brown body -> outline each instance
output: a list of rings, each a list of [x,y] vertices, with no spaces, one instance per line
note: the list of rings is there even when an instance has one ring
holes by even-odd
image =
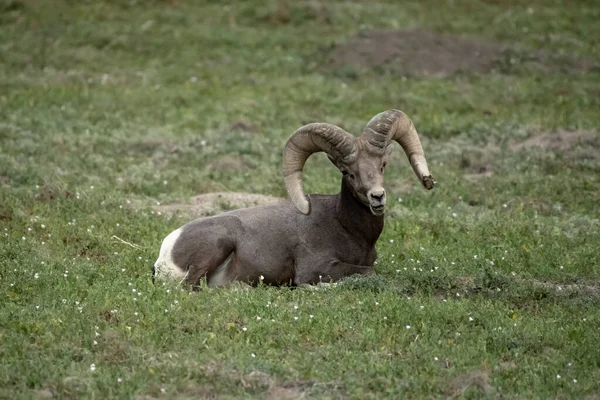
[[[255,284],[262,280],[267,284],[311,284],[336,280],[349,275],[371,273],[376,256],[375,244],[383,228],[383,217],[373,215],[367,207],[357,201],[347,188],[347,184],[343,182],[341,194],[335,195],[314,195],[310,197],[314,212],[307,216],[299,213],[290,201],[275,205],[236,210],[212,217],[198,219],[185,225],[172,250],[172,261],[185,275],[184,282],[196,286],[205,275],[210,285],[220,286],[235,280]]]
[[[256,285],[260,280],[267,284],[311,284],[336,280],[354,274],[368,274],[372,272],[376,255],[375,244],[383,229],[383,217],[386,201],[383,176],[392,141],[396,141],[403,147],[417,175],[427,189],[431,189],[435,183],[428,170],[419,138],[413,124],[400,110],[389,110],[374,117],[368,124],[361,137],[355,137],[337,126],[323,123],[309,124],[299,129],[289,138],[284,151],[284,179],[291,201],[276,205],[236,210],[216,216],[197,219],[172,232],[163,242],[155,268],[157,278],[171,277],[196,287],[205,276],[209,285],[220,286],[236,280]],[[302,187],[302,169],[309,156],[317,151],[325,151],[333,163],[343,174],[341,193],[333,196],[321,195],[305,196]]]

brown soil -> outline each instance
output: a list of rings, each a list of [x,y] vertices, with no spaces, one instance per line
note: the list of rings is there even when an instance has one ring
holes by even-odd
[[[485,371],[471,371],[456,377],[449,381],[446,390],[451,397],[462,397],[469,388],[478,389],[484,392],[488,393],[493,391],[493,387],[489,383],[489,374]]]
[[[401,71],[409,74],[446,76],[461,71],[484,75],[503,63],[510,62],[512,58],[524,58],[517,56],[511,58],[511,54],[518,54],[507,46],[502,44],[421,30],[401,31],[372,30],[360,32],[345,43],[333,46],[326,59],[326,64],[334,70],[350,66],[359,69],[387,68]],[[566,66],[578,70],[587,70],[594,66],[589,63],[575,60],[563,60],[555,64],[547,54],[537,51],[526,55],[524,62],[544,68],[562,66]]]
[[[257,133],[261,130],[258,126],[251,122],[246,120],[237,120],[232,123],[228,126],[228,130],[230,131],[234,131],[248,133]]]
[[[242,170],[250,168],[252,166],[250,163],[239,156],[225,155],[214,158],[206,163],[205,168],[209,170],[230,172]]]
[[[486,73],[490,71],[495,60],[500,57],[502,49],[499,45],[471,39],[467,39],[420,30],[410,31],[383,31],[378,30],[361,32],[344,44],[335,46],[328,57],[328,63],[334,67],[352,66],[359,68],[371,68],[397,65],[410,72],[414,72],[424,75],[448,75],[461,70],[477,73]]]
[[[554,133],[537,135],[530,138],[524,141],[510,145],[510,149],[514,151],[519,151],[537,148],[560,152],[566,152],[581,147],[582,149],[577,155],[584,158],[596,159],[600,159],[600,132],[596,131],[559,131]]]
[[[279,203],[285,199],[265,195],[248,193],[232,192],[217,192],[203,194],[193,197],[189,201],[157,206],[153,207],[157,210],[167,215],[171,215],[178,212],[191,215],[198,217],[218,214],[225,211],[262,205],[269,205]]]

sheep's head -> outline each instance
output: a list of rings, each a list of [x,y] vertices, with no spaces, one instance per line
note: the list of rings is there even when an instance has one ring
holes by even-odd
[[[420,140],[412,122],[405,114],[397,110],[388,110],[373,117],[360,137],[355,137],[337,126],[324,123],[317,123],[306,125],[297,130],[288,140],[285,147],[283,160],[284,178],[288,195],[298,210],[305,214],[310,214],[310,204],[302,189],[302,169],[309,155],[323,150],[343,174],[346,182],[355,198],[370,209],[374,215],[382,215],[385,209],[386,199],[383,184],[384,171],[392,141],[398,142],[404,150],[417,176],[428,190],[434,187],[434,180],[429,172]]]

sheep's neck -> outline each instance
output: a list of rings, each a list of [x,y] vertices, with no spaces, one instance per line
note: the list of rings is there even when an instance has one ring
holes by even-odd
[[[354,236],[358,236],[367,241],[369,245],[375,245],[383,229],[384,223],[383,216],[376,216],[372,214],[369,208],[357,200],[351,192],[349,187],[345,180],[346,179],[342,179],[342,186],[338,201],[337,208],[338,218],[342,225],[348,232]]]

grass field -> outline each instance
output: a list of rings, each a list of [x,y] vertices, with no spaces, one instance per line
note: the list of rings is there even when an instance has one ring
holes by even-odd
[[[261,398],[274,399],[321,398],[600,398],[600,5],[595,1],[310,1],[269,1],[0,0],[0,398]],[[175,286],[152,285],[150,271],[164,236],[192,218],[187,212],[165,213],[160,207],[203,193],[233,191],[285,197],[280,168],[283,143],[296,128],[311,121],[333,122],[358,135],[372,115],[392,107],[406,111],[420,131],[430,168],[439,185],[431,193],[421,189],[400,149],[396,149],[386,175],[389,204],[374,277],[350,278],[331,288],[319,290],[260,287],[252,290],[208,289],[192,293]],[[418,32],[406,57],[364,58],[374,30]],[[342,175],[321,155],[314,155],[305,167],[305,187],[308,193],[337,193]],[[451,43],[424,55],[417,52],[429,34]],[[474,47],[481,46],[487,58],[475,69]],[[441,59],[442,50],[456,42],[457,48]],[[394,46],[410,46],[406,36]]]

